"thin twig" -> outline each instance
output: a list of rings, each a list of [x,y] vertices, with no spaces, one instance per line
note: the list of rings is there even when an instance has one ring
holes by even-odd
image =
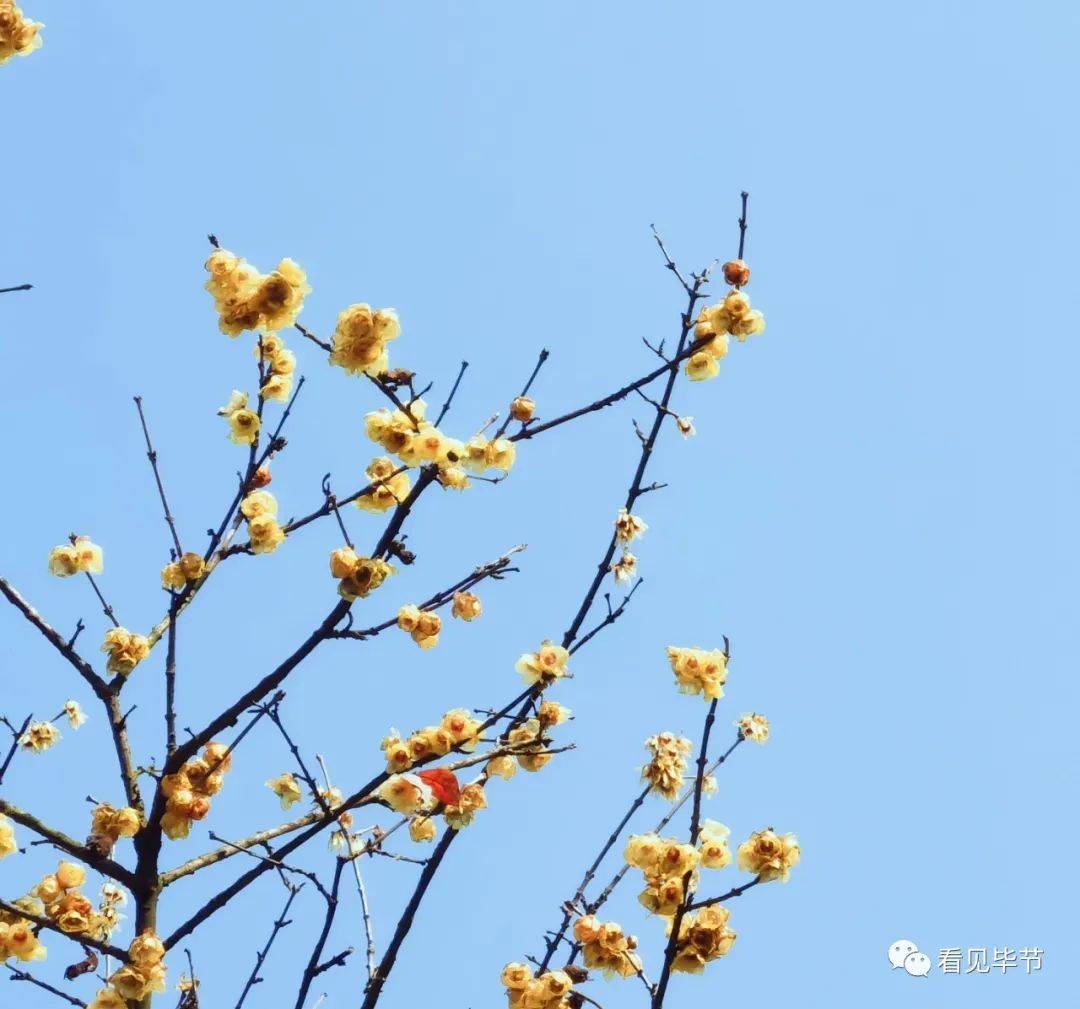
[[[469,362],[463,360],[458,374],[448,396],[434,422],[435,427],[439,426],[447,413],[457,392],[465,372],[469,366]]]
[[[261,969],[279,932],[290,924],[291,920],[287,918],[291,906],[301,888],[289,886],[288,897],[282,910],[274,922],[269,938],[262,948],[256,955],[255,965],[242,991],[234,1009],[241,1009],[248,994],[252,988],[263,980],[259,975]]]
[[[550,352],[545,348],[540,351],[537,362],[531,374],[519,394],[519,397],[524,397],[528,392],[544,364],[550,356]],[[504,434],[512,419],[512,415],[508,412],[506,416],[493,436],[493,440],[499,438]]]
[[[151,464],[155,481],[163,508],[165,519],[169,528],[178,558],[183,554],[183,550],[172,513],[169,506],[158,466],[157,453],[153,447],[143,408],[143,401],[141,396],[135,396],[133,400],[136,404],[147,449],[147,457]]]
[[[302,977],[294,1009],[303,1009],[311,984],[316,976],[333,966],[343,963],[346,957],[352,953],[351,949],[345,951],[325,963],[320,963],[321,956],[330,932],[337,911],[341,876],[344,868],[344,860],[337,858],[330,892],[326,899],[327,907],[326,913],[321,931],[317,939]]]
[[[26,971],[16,967],[10,963],[3,964],[11,974],[10,980],[14,982],[27,982],[54,995],[72,1005],[86,1009],[87,1003],[37,978]]]

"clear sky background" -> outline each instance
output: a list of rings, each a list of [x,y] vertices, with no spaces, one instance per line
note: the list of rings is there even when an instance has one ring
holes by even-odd
[[[682,299],[648,235],[654,221],[686,269],[734,254],[739,189],[751,190],[751,294],[770,325],[764,337],[733,349],[717,381],[678,389],[676,406],[700,431],[690,442],[666,431],[649,475],[672,486],[643,500],[642,589],[624,620],[581,653],[556,697],[574,709],[577,751],[488,791],[491,807],[451,850],[384,996],[384,1005],[501,1006],[500,967],[532,952],[636,789],[644,737],[664,729],[699,736],[705,704],[675,692],[664,646],[732,642],[733,664],[720,725],[756,708],[773,720],[774,740],[736,751],[707,810],[740,837],[767,825],[798,832],[805,856],[789,884],[758,888],[731,905],[737,946],[701,978],[675,978],[674,1005],[741,1000],[838,1006],[1063,1006],[1076,987],[1075,840],[1076,373],[1076,9],[1065,3],[289,3],[87,4],[26,0],[27,12],[47,24],[44,50],[2,69],[4,137],[0,286],[33,281],[34,292],[0,296],[0,434],[4,456],[2,569],[61,630],[85,617],[88,656],[105,630],[86,584],[47,577],[46,552],[74,529],[106,547],[105,590],[128,627],[149,628],[165,608],[157,580],[168,546],[131,398],[143,394],[184,543],[201,548],[222,514],[242,459],[214,413],[232,388],[252,388],[251,340],[222,337],[202,284],[207,232],[264,269],[291,255],[307,269],[314,289],[301,320],[322,335],[351,301],[397,306],[405,325],[393,358],[437,382],[429,398],[440,403],[463,357],[472,363],[446,428],[466,436],[516,391],[543,346],[553,354],[534,391],[546,417],[590,400],[653,366],[640,338],[674,338]],[[285,717],[307,753],[320,752],[343,787],[366,780],[380,765],[380,736],[434,722],[447,707],[499,704],[517,692],[516,655],[565,629],[600,556],[638,453],[630,418],[649,418],[638,399],[524,446],[509,481],[425,498],[409,530],[419,562],[359,610],[379,620],[524,540],[523,574],[483,590],[484,619],[450,627],[432,654],[401,637],[326,645],[290,681]],[[272,557],[231,560],[184,618],[179,647],[182,724],[196,728],[301,640],[335,600],[324,562],[339,538],[325,522],[306,529]],[[18,757],[3,791],[79,837],[89,821],[84,795],[119,801],[102,715],[68,668],[11,609],[0,610],[1,712],[48,715],[73,695],[93,720],[43,757]],[[331,369],[296,339],[305,387],[272,485],[286,516],[316,507],[322,474],[354,490],[371,455],[361,416],[380,404],[373,388]],[[202,931],[192,947],[208,1006],[231,1006],[284,894],[270,875]],[[207,829],[232,837],[278,822],[277,803],[261,783],[291,763],[269,726],[246,740],[209,820],[166,854],[178,862],[208,847]],[[1043,947],[1042,974],[913,978],[889,969],[884,951],[899,937],[923,947]],[[308,888],[249,1006],[289,1006],[323,911]],[[162,651],[130,684],[138,760],[161,752]],[[380,950],[414,881],[415,866],[365,862]],[[662,955],[661,923],[646,917],[629,885],[606,909],[638,937],[652,974]],[[247,866],[239,859],[168,894],[162,919],[174,924]],[[328,1009],[358,1005],[363,956],[317,980]],[[40,847],[0,866],[3,896],[24,892],[52,862]],[[606,1009],[643,1006],[645,991],[635,980],[588,986]],[[356,893],[350,887],[328,950],[361,943]],[[50,996],[0,983],[0,1004],[38,1009]],[[382,522],[349,510],[353,536],[370,545]],[[320,840],[295,860],[326,872],[331,862]],[[48,940],[53,977],[69,959],[59,938]],[[651,827],[665,807],[653,799],[635,824]]]

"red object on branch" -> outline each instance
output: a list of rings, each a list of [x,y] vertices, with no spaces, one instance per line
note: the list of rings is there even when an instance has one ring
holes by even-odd
[[[445,805],[457,805],[460,798],[460,787],[455,775],[449,770],[442,768],[419,770],[416,775],[431,788],[436,798]]]

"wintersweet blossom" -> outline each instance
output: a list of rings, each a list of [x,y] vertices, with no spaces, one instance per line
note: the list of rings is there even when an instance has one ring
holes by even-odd
[[[684,417],[680,416],[676,418],[676,425],[681,435],[686,439],[696,435],[696,429],[693,423],[693,417],[688,416]]]
[[[451,612],[453,617],[469,622],[480,616],[483,611],[480,599],[470,591],[455,592]]]
[[[38,721],[30,724],[19,738],[18,743],[22,749],[38,753],[44,752],[56,744],[61,738],[60,732],[52,722],[44,721]]]
[[[743,738],[763,745],[768,739],[771,732],[768,720],[762,715],[753,713],[744,715],[735,723]]]
[[[15,840],[13,824],[4,814],[0,814],[0,860],[5,858],[18,851],[18,846]]]
[[[302,793],[299,783],[294,775],[290,772],[285,772],[276,778],[270,779],[264,784],[279,798],[282,810],[287,810],[302,798]]]
[[[409,474],[399,467],[386,455],[373,459],[366,469],[365,474],[373,486],[371,490],[357,498],[354,503],[359,509],[371,512],[384,512],[397,506],[408,496],[410,488]]]
[[[594,915],[586,915],[576,921],[573,928],[574,939],[580,944],[585,967],[600,970],[605,977],[631,977],[642,968],[642,961],[633,951],[638,944],[635,938],[624,934],[621,926],[614,922],[600,923]]]
[[[171,562],[162,569],[161,576],[162,588],[172,591],[178,591],[182,589],[190,582],[196,581],[202,577],[205,572],[206,566],[204,558],[200,554],[193,552],[186,552],[178,560]]]
[[[639,517],[630,513],[624,506],[619,511],[614,524],[617,538],[620,543],[628,544],[643,536],[649,526]]]
[[[627,584],[633,581],[637,573],[637,558],[627,549],[624,550],[619,559],[611,565],[610,569],[614,575],[616,582],[620,584]]]
[[[651,761],[642,768],[642,781],[650,782],[650,790],[670,801],[674,801],[681,791],[688,758],[693,748],[691,740],[664,732],[648,738],[644,745],[652,756]]]
[[[687,873],[695,873],[701,856],[696,848],[672,838],[663,838],[650,834],[630,836],[624,854],[626,862],[642,871],[647,886],[639,895],[639,902],[653,913],[663,916],[672,916],[684,899],[684,883]]]
[[[226,773],[232,768],[232,755],[224,743],[212,742],[206,745],[201,756],[188,761],[176,773],[163,776],[160,786],[166,801],[166,810],[161,819],[160,824],[165,834],[172,840],[188,837],[192,822],[204,819],[210,811],[210,799],[221,791]]]
[[[722,650],[707,651],[696,647],[692,648],[669,646],[667,652],[669,660],[679,686],[680,692],[693,695],[701,693],[708,700],[720,699],[723,695],[723,686],[727,677],[727,657]]]
[[[350,564],[347,557],[342,563],[349,567],[348,573],[341,577],[338,588],[339,594],[347,600],[354,601],[359,598],[365,598],[372,592],[379,588],[388,576],[397,572],[394,567],[380,558],[357,556],[354,564]]]
[[[436,835],[436,827],[434,821],[431,817],[421,816],[415,816],[409,822],[408,829],[411,840],[417,843],[432,842]]]
[[[705,964],[724,956],[731,950],[737,935],[727,927],[731,912],[719,905],[712,905],[684,915],[680,925],[678,941],[672,967],[672,972],[702,974]]]
[[[541,770],[551,759],[552,755],[546,750],[547,742],[543,737],[543,730],[539,718],[531,718],[513,729],[507,735],[507,743],[511,746],[525,750],[515,754],[519,766],[524,770],[534,772]]]
[[[26,56],[40,48],[42,44],[40,30],[43,24],[29,20],[12,0],[0,0],[0,67],[16,56]]]
[[[737,863],[740,870],[755,873],[762,882],[778,880],[787,882],[792,868],[798,864],[801,856],[800,847],[794,834],[777,835],[771,828],[751,834],[749,839],[739,846],[737,853]]]
[[[701,827],[699,844],[700,864],[703,868],[712,869],[721,869],[727,866],[732,861],[732,855],[728,845],[729,828],[715,820],[706,819]]]
[[[487,808],[487,801],[482,783],[474,782],[461,787],[458,802],[447,804],[444,809],[444,817],[448,826],[456,830],[462,830],[473,822],[478,811]]]
[[[272,273],[264,275],[244,260],[223,249],[216,249],[205,263],[210,276],[204,287],[212,295],[219,318],[219,329],[232,338],[247,330],[258,330],[264,333],[271,333],[293,326],[303,306],[304,299],[311,289],[303,270],[292,259],[282,259]]]
[[[534,417],[536,406],[535,401],[529,397],[523,395],[515,398],[510,405],[510,414],[513,419],[524,424],[530,422]]]
[[[133,633],[122,627],[114,627],[107,632],[100,650],[108,654],[107,671],[126,677],[149,655],[150,647],[148,638],[142,635]]]
[[[569,974],[563,970],[546,972],[535,978],[531,969],[524,964],[510,963],[503,970],[501,980],[505,988],[510,1009],[570,1009],[572,1004],[573,983]]]
[[[441,626],[441,618],[438,614],[431,611],[425,611],[414,605],[410,604],[400,608],[397,617],[397,624],[399,628],[409,634],[417,645],[422,649],[426,650],[435,647],[438,643]]]
[[[379,799],[396,812],[403,815],[410,815],[420,812],[424,807],[428,797],[420,781],[412,775],[396,774],[386,780],[378,789],[376,793]]]
[[[343,369],[351,374],[366,374],[376,377],[390,368],[387,344],[400,336],[400,323],[394,308],[372,310],[368,304],[358,303],[349,306],[339,314],[333,335],[330,363]]]
[[[248,399],[247,394],[234,389],[229,400],[217,413],[226,420],[229,428],[228,437],[235,444],[252,445],[257,442],[261,426],[261,421],[257,413],[247,407]]]
[[[515,667],[527,684],[534,684],[542,681],[550,682],[565,676],[568,672],[567,664],[569,657],[569,651],[560,645],[556,645],[549,640],[545,640],[537,652],[523,654],[516,663]]]
[[[64,703],[63,710],[71,728],[77,730],[89,719],[77,701],[70,699]]]
[[[97,574],[103,572],[103,549],[85,536],[77,536],[72,543],[54,547],[49,556],[49,569],[51,574],[60,577],[68,577],[78,573]]]

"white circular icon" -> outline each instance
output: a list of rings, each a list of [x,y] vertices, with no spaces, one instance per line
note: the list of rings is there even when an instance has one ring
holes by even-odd
[[[909,954],[905,957],[903,965],[905,970],[910,976],[917,977],[927,977],[931,968],[931,961],[928,955],[916,951]]]
[[[906,958],[910,955],[918,952],[918,948],[916,944],[909,940],[898,940],[891,945],[888,950],[888,958],[893,969],[904,967]]]

